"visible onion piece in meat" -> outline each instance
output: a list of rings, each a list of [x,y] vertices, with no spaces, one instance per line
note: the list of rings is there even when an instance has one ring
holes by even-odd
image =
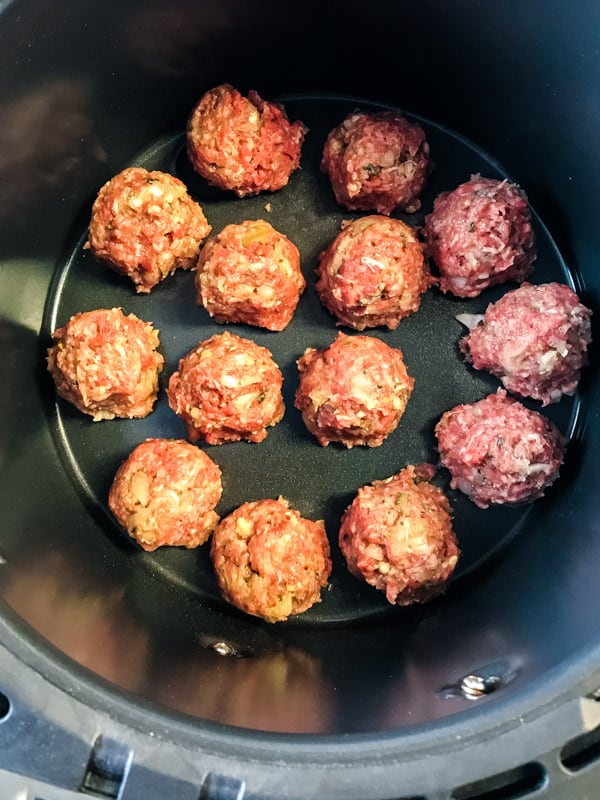
[[[470,330],[476,327],[484,318],[484,314],[466,313],[468,312],[455,315],[455,319],[460,323]]]

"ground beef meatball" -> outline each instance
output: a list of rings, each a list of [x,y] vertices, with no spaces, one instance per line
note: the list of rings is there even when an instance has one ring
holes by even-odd
[[[220,519],[214,510],[222,494],[221,471],[208,455],[197,447],[182,440],[149,439],[136,447],[116,472],[109,494],[109,508],[129,535],[139,543],[144,550],[152,551],[161,546],[197,547],[206,541]]]
[[[89,241],[86,246],[91,249],[95,257],[116,272],[129,277],[133,282],[138,293],[149,293],[153,287],[178,268],[188,269],[195,265],[202,240],[208,235],[211,229],[200,206],[192,200],[184,184],[172,175],[158,171],[149,171],[137,166],[122,171],[103,186],[94,202],[89,230]]]
[[[350,448],[356,445],[379,446],[398,425],[413,388],[414,381],[407,373],[401,351],[389,346],[377,338],[366,336],[350,336],[340,333],[333,343],[324,350],[308,348],[297,362],[300,374],[300,381],[295,397],[295,406],[301,412],[305,425],[323,447],[336,441]]]
[[[563,459],[566,442],[554,424],[539,413],[528,409],[518,401],[508,397],[502,388],[497,393],[471,404],[459,405],[444,413],[435,428],[441,463],[452,473],[451,488],[462,490],[479,508],[486,508],[491,504],[526,503],[541,497],[558,476]]]
[[[228,225],[205,244],[201,251],[196,272],[197,302],[219,322],[237,322],[266,328],[275,331],[282,331],[290,322],[305,286],[305,280],[300,269],[300,256],[297,247],[286,237],[277,231],[267,221],[257,220]]]
[[[82,312],[72,317],[67,324],[53,333],[56,344],[48,349],[47,362],[59,395],[96,421],[116,418],[139,418],[147,416],[152,410],[158,393],[158,376],[165,360],[157,350],[159,343],[158,332],[148,323],[131,314],[127,316],[118,308]]]
[[[419,309],[422,294],[433,282],[425,263],[422,248],[412,229],[401,221],[382,216],[372,215],[360,218],[346,225],[330,245],[320,255],[316,288],[322,304],[338,319],[338,323],[360,330],[383,325],[395,330],[401,319]]]
[[[579,381],[581,368],[587,363],[587,349],[591,341],[591,311],[581,303],[576,293],[566,285],[555,283],[538,285],[525,284],[503,296],[500,300],[488,306],[483,317],[460,342],[460,348],[476,369],[486,370],[500,378],[505,388],[514,393],[539,400],[545,405],[559,401],[564,394],[573,395]],[[473,322],[478,318],[463,319],[466,323]]]
[[[421,205],[419,198],[427,179],[430,170],[429,147],[423,130],[416,124],[410,122],[397,112],[385,111],[372,113],[353,112],[338,126],[329,133],[323,149],[321,168],[329,177],[337,202],[349,210],[358,211],[375,211],[380,214],[389,215],[396,208],[409,213],[417,211]]]
[[[186,426],[189,439],[194,443],[202,439],[211,444],[245,440],[258,443],[267,437],[267,429],[281,420],[285,411],[281,390],[283,381],[282,375],[269,350],[247,339],[226,332],[201,342],[179,362],[179,369],[171,376],[168,387],[169,406],[181,417]]]
[[[256,91],[250,91],[247,98],[229,84],[223,84],[206,92],[192,111],[187,126],[187,151],[194,169],[212,185],[225,190],[231,190],[240,197],[257,194],[263,191],[274,191],[286,185],[292,172],[299,167],[302,143],[307,130],[301,122],[290,123],[282,105],[263,100]]]
[[[459,549],[452,529],[450,504],[442,491],[429,482],[436,470],[430,465],[425,464],[418,467],[409,466],[390,478],[374,482],[361,488],[353,501],[343,514],[339,534],[339,544],[351,573],[384,593],[391,604],[406,605],[417,602],[424,602],[443,592],[458,561]]]
[[[536,256],[535,238],[526,196],[520,187],[505,180],[490,179],[476,175],[450,192],[443,193],[436,198],[432,213],[426,217],[423,233],[426,244],[426,253],[436,262],[440,275],[440,289],[460,297],[474,297],[490,286],[511,281],[523,282],[531,273]]]
[[[320,600],[321,589],[326,586],[331,570],[330,550],[323,521],[315,522],[302,518],[298,512],[290,508],[288,502],[281,497],[244,503],[220,522],[214,532],[211,548],[212,559],[220,590],[228,601],[246,613],[261,617],[270,622],[284,621],[290,616],[302,613]]]

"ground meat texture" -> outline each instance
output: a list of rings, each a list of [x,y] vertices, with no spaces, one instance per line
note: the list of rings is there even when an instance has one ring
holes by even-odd
[[[321,589],[326,586],[331,570],[330,550],[323,521],[315,522],[302,518],[298,512],[290,508],[288,502],[281,497],[245,503],[221,521],[214,532],[211,548],[211,555],[220,590],[228,601],[246,613],[261,617],[270,622],[284,621],[290,616],[302,613],[320,601]]]
[[[374,482],[361,488],[353,501],[343,514],[339,534],[339,544],[351,573],[384,593],[391,604],[406,605],[417,602],[425,602],[444,591],[458,561],[459,549],[452,528],[450,503],[442,491],[429,482],[436,471],[431,465],[426,464],[418,467],[409,466],[390,478]]]
[[[357,219],[346,226],[320,256],[316,289],[322,303],[338,319],[338,323],[359,330],[384,325],[394,330],[401,320],[419,308],[422,293],[428,289],[432,280],[425,263],[422,248],[411,227],[399,220],[375,215]]]
[[[194,442],[204,439],[209,445],[244,440],[258,443],[267,437],[267,429],[281,420],[285,411],[281,390],[283,381],[282,375],[269,350],[247,339],[226,332],[201,342],[179,362],[179,369],[171,376],[168,387],[168,404],[184,421],[189,439]]]
[[[158,171],[149,171],[137,166],[123,170],[102,187],[93,205],[88,245],[95,257],[113,270],[130,278],[134,284],[138,293],[148,293],[161,281],[178,268],[188,269],[195,265],[202,240],[208,235],[211,229],[200,206],[190,197],[184,184],[174,176]]]
[[[129,535],[139,543],[144,550],[152,551],[161,546],[180,546],[191,548],[204,544],[220,519],[214,510],[222,495],[221,471],[208,455],[197,447],[183,440],[149,439],[136,447],[116,472],[109,494],[109,508]]]
[[[488,306],[483,317],[460,342],[460,348],[476,369],[487,370],[499,378],[506,389],[514,393],[539,400],[545,405],[559,401],[564,394],[570,395],[574,393],[580,378],[581,369],[587,362],[587,349],[591,341],[591,311],[581,303],[576,293],[566,285],[555,283],[538,285],[525,284]]]
[[[426,253],[436,262],[440,275],[440,289],[460,297],[474,297],[490,286],[511,281],[523,282],[531,273],[536,256],[535,238],[526,196],[520,187],[505,180],[490,179],[476,175],[450,192],[443,193],[436,198],[432,213],[426,217],[423,233],[426,244]]]
[[[558,476],[563,459],[566,442],[554,424],[539,413],[528,409],[518,401],[508,397],[502,388],[496,393],[472,404],[460,405],[444,413],[435,428],[441,464],[451,472],[451,488],[462,490],[479,508],[487,508],[490,504],[527,503],[539,498]]]
[[[158,332],[148,323],[131,314],[127,316],[118,308],[82,312],[72,317],[67,324],[52,334],[56,344],[48,349],[47,362],[59,395],[95,421],[116,418],[138,418],[147,416],[152,410],[158,393],[158,376],[165,360],[157,350],[159,343]]]
[[[340,333],[334,342],[325,350],[307,349],[297,363],[301,375],[295,398],[295,406],[301,412],[305,425],[323,447],[336,441],[350,448],[356,445],[379,446],[398,425],[413,388],[414,381],[407,373],[401,351],[389,346],[377,338],[365,336],[350,336]]]
[[[416,124],[410,122],[397,112],[386,111],[373,113],[354,112],[329,133],[322,153],[321,170],[329,176],[337,202],[351,211],[375,211],[380,214],[389,215],[396,209],[411,213],[417,211],[421,205],[419,198],[430,171],[429,147],[423,130]]]
[[[290,176],[299,166],[302,145],[307,128],[300,122],[290,123],[283,106],[263,100],[256,91],[250,91],[247,98],[229,84],[223,84],[206,92],[191,113],[187,127],[187,151],[194,169],[212,185],[225,190],[230,190],[240,197],[255,195],[263,191],[274,191],[286,185]]]
[[[286,237],[277,231],[267,221],[257,220],[228,225],[205,244],[200,253],[196,275],[197,303],[219,322],[238,322],[265,328],[274,331],[282,331],[291,320],[305,286],[305,280],[300,269],[300,256],[297,247]]]

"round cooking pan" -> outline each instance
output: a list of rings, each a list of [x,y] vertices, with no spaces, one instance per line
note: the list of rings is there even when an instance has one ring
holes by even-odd
[[[595,344],[577,394],[543,410],[570,440],[560,478],[543,499],[524,507],[481,510],[450,488],[443,472],[435,479],[450,497],[462,557],[446,595],[419,607],[398,608],[348,573],[336,544],[340,516],[360,486],[436,456],[433,428],[443,410],[494,392],[498,382],[469,368],[459,354],[460,312],[481,312],[506,286],[463,301],[430,289],[419,310],[393,331],[370,332],[402,350],[416,388],[400,426],[380,448],[319,448],[292,405],[298,377],[295,362],[306,347],[324,347],[337,335],[334,321],[319,304],[313,287],[318,255],[352,214],[338,207],[318,161],[327,132],[353,110],[399,109],[425,128],[435,164],[419,213],[395,215],[418,227],[438,195],[477,173],[517,181],[528,193],[539,247],[533,282],[568,282],[597,316],[599,242],[597,188],[600,184],[598,4],[460,2],[228,2],[67,2],[54,9],[26,0],[0,4],[0,110],[0,337],[2,344],[0,523],[0,796],[146,798],[345,798],[389,800],[593,797],[600,786],[599,628],[600,517],[596,457],[600,436],[597,355]],[[283,495],[307,518],[324,519],[332,546],[331,590],[307,613],[274,626],[236,611],[219,596],[207,549],[142,552],[124,535],[107,510],[107,493],[116,469],[135,445],[150,436],[183,437],[183,425],[167,406],[164,388],[179,359],[200,340],[223,330],[195,305],[192,273],[179,272],[147,296],[136,296],[130,283],[98,265],[84,247],[93,198],[105,180],[132,163],[180,176],[216,231],[228,223],[264,217],[298,244],[308,285],[291,325],[279,334],[233,325],[231,329],[270,348],[283,373],[287,413],[262,444],[236,443],[206,449],[224,471],[224,493],[218,511],[223,516],[244,501]],[[118,305],[159,327],[165,364],[157,409],[145,419],[94,423],[57,398],[44,361],[53,330],[79,311]],[[189,110],[204,91],[224,81],[284,103],[290,116],[309,126],[300,169],[280,192],[241,200],[206,186],[187,161],[183,135]]]

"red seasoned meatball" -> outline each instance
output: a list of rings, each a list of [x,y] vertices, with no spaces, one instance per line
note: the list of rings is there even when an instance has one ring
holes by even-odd
[[[267,437],[267,428],[281,421],[285,409],[281,391],[283,380],[282,375],[269,350],[247,339],[226,332],[201,342],[179,362],[179,369],[171,376],[168,387],[169,406],[181,417],[186,426],[189,439],[194,443],[202,439],[211,444],[245,440],[258,443]]]
[[[581,369],[587,362],[587,349],[591,341],[591,311],[581,303],[576,293],[565,284],[549,283],[540,285],[525,284],[503,296],[500,300],[488,306],[483,317],[460,342],[460,348],[476,369],[486,370],[500,378],[505,388],[514,393],[539,400],[545,405],[559,401],[564,394],[573,395],[579,381]]]
[[[536,256],[535,238],[526,196],[520,187],[505,180],[490,179],[476,175],[450,192],[443,193],[436,198],[432,213],[426,217],[423,235],[426,242],[426,253],[436,262],[440,275],[440,289],[460,297],[474,297],[490,286],[511,281],[522,282],[531,274]]]
[[[131,314],[126,316],[119,307],[85,312],[74,315],[65,326],[52,333],[56,344],[48,349],[47,362],[59,395],[96,421],[116,418],[138,418],[147,416],[152,410],[158,394],[158,376],[165,360],[157,350],[159,343],[158,332],[148,323]]]
[[[350,336],[340,333],[332,344],[324,350],[308,348],[297,362],[300,374],[300,380],[295,399],[295,407],[301,412],[305,425],[323,447],[332,442],[338,442],[350,448],[356,445],[379,446],[398,425],[413,388],[414,381],[407,373],[401,351],[376,338],[367,336]]]
[[[127,533],[147,551],[152,551],[161,546],[197,547],[206,541],[220,519],[214,510],[222,494],[221,471],[208,455],[197,447],[182,440],[149,439],[136,447],[116,472],[109,494],[109,508]]]
[[[89,241],[86,246],[92,249],[94,256],[116,272],[129,277],[133,282],[138,293],[149,293],[153,287],[178,268],[188,269],[195,265],[202,240],[208,235],[211,229],[200,206],[192,200],[184,184],[172,175],[158,171],[149,171],[137,166],[122,171],[103,186],[94,202],[89,230]]]
[[[360,330],[383,325],[395,330],[401,319],[419,309],[421,296],[433,282],[425,263],[422,248],[411,228],[400,220],[374,215],[356,220],[345,226],[328,248],[321,253],[317,272],[318,278],[316,289],[323,305],[338,319],[338,323]]]
[[[299,167],[302,143],[307,130],[301,122],[290,123],[282,105],[263,100],[256,91],[250,91],[247,98],[229,84],[223,84],[206,92],[192,111],[187,127],[187,151],[194,169],[212,185],[225,190],[230,190],[240,197],[257,194],[263,191],[274,191],[286,185],[292,172]]]
[[[424,132],[419,125],[410,122],[397,112],[385,111],[370,113],[353,112],[338,126],[329,133],[323,150],[321,170],[329,176],[337,203],[350,210],[361,211],[373,210],[380,214],[389,215],[396,208],[409,213],[417,211],[421,205],[419,198],[427,179],[430,169],[429,147]]]
[[[374,482],[361,488],[353,501],[343,514],[339,534],[339,544],[351,573],[384,593],[391,604],[403,605],[425,602],[444,591],[458,561],[459,549],[452,529],[450,504],[442,491],[429,482],[436,471],[431,465],[425,464],[418,467],[409,466],[390,478]]]
[[[261,617],[270,622],[285,621],[289,616],[302,613],[321,600],[321,589],[326,586],[331,570],[330,550],[323,521],[315,522],[302,518],[298,512],[290,508],[288,502],[281,498],[246,502],[222,520],[215,530],[212,541],[211,554],[220,590],[228,601],[246,613]]]
[[[228,225],[205,244],[200,253],[196,275],[197,303],[219,322],[238,322],[261,327],[275,331],[282,331],[290,322],[305,286],[305,280],[300,269],[300,256],[297,247],[286,237],[277,231],[267,221],[257,220]]]
[[[503,389],[499,389],[497,393],[471,404],[459,405],[444,413],[435,428],[441,463],[452,473],[451,488],[462,490],[479,508],[487,508],[490,504],[527,503],[539,498],[558,476],[563,459],[566,442],[554,424],[542,415],[527,408],[518,401],[508,397]]]

